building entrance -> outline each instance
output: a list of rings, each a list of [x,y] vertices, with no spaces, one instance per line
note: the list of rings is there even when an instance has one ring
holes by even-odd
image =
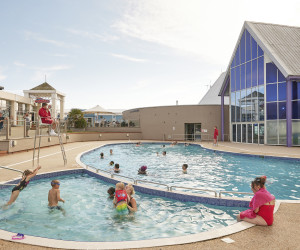
[[[192,141],[201,140],[201,123],[185,123],[185,140],[190,140]]]

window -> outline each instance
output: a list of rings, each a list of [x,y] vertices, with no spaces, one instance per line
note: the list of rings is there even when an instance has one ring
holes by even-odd
[[[266,87],[266,101],[269,102],[273,101],[277,101],[277,84],[268,84]]]
[[[230,81],[231,83],[231,92],[234,92],[236,90],[235,87],[235,69],[233,69],[235,68],[231,69]]]
[[[246,88],[245,79],[246,74],[245,70],[245,66],[247,65],[244,64],[240,66],[241,70],[240,69],[241,73],[241,90],[245,89]]]
[[[251,87],[251,62],[247,62],[246,65],[246,87],[249,88]]]
[[[250,34],[246,29],[246,61],[250,61],[251,59],[251,38]]]
[[[265,55],[264,54],[264,53],[260,46],[258,44],[258,57]]]
[[[293,145],[300,145],[300,122],[299,120],[297,121],[293,121],[292,124],[292,137]]]
[[[277,102],[273,102],[275,103],[267,103],[267,107],[266,105],[267,111],[266,111],[267,113],[267,120],[272,120],[277,119]]]
[[[258,58],[257,57],[257,42],[253,39],[255,38],[251,37],[252,51],[252,59]]]
[[[258,89],[258,101],[259,115],[258,113],[259,117],[259,120],[262,121],[264,120],[264,86],[260,86]]]
[[[298,101],[292,101],[292,119],[300,119],[300,100]]]
[[[245,30],[244,32],[241,39],[240,46],[241,46],[240,49],[241,57],[240,55],[241,60],[241,64],[245,63],[245,32],[246,34]]]
[[[264,84],[264,57],[260,57],[259,59],[258,57],[258,85],[260,85]]]
[[[236,127],[235,123],[232,127],[232,130],[233,142],[236,142]]]
[[[282,82],[284,83],[278,83],[278,101],[285,101],[286,99],[286,82]]]
[[[272,63],[267,63],[266,66],[266,83],[273,83],[277,82],[277,67]]]
[[[295,100],[300,99],[300,82],[295,82],[295,80],[292,84],[292,99]]]
[[[267,144],[278,144],[278,128],[277,121],[267,121]]]
[[[279,119],[286,119],[286,102],[278,102],[278,106],[279,110],[278,115],[279,113]]]

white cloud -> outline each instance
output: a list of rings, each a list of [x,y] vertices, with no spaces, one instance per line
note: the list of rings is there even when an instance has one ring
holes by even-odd
[[[67,48],[78,48],[79,46],[77,45],[64,42],[51,39],[46,38],[42,36],[39,34],[29,31],[25,31],[24,34],[25,34],[25,38],[26,40],[30,40],[32,39],[37,41],[46,43],[51,44],[55,46]]]
[[[26,64],[16,61],[15,60],[14,64],[19,67],[25,67],[26,65]]]
[[[73,68],[69,65],[53,65],[55,66],[43,67],[32,67],[32,69],[40,71],[54,71],[67,70]]]
[[[120,32],[125,35],[146,41],[158,44],[181,51],[187,55],[193,55],[200,59],[222,65],[227,66],[242,27],[245,20],[293,25],[300,25],[300,18],[296,19],[299,15],[296,10],[300,8],[300,2],[295,0],[290,0],[285,4],[278,0],[274,0],[271,5],[269,1],[254,0],[250,2],[246,0],[210,1],[191,0],[187,1],[177,0],[162,0],[140,1],[133,0],[125,2],[127,3],[120,19],[111,26]],[[290,13],[286,16],[282,13]]]
[[[74,35],[76,35],[87,38],[92,39],[97,39],[105,42],[110,41],[120,40],[119,39],[119,37],[115,35],[104,34],[100,34],[95,32],[82,30],[74,29],[66,29],[66,31]]]
[[[149,60],[143,59],[142,59],[131,57],[126,55],[116,54],[110,54],[114,57],[119,58],[130,61],[136,62],[140,62],[144,63],[142,62],[146,62]]]
[[[32,81],[39,82],[44,81],[46,75],[48,79],[57,71],[66,70],[73,68],[69,65],[52,65],[54,66],[42,67],[31,67],[29,68],[34,70],[34,71],[32,76],[30,80]]]

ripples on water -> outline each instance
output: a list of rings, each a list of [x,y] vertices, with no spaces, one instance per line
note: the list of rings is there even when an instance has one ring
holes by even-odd
[[[57,177],[61,183],[60,187],[61,193],[61,197],[67,202],[59,204],[66,210],[65,216],[61,211],[55,210],[48,211],[47,204],[48,191],[51,187],[50,185],[51,179],[45,179],[31,182],[26,189],[22,191],[17,201],[7,210],[0,210],[0,228],[12,232],[57,239],[80,241],[119,241],[148,239],[180,236],[197,233],[226,226],[235,223],[235,219],[234,214],[238,214],[242,209],[234,208],[207,206],[202,204],[190,202],[182,202],[155,196],[151,196],[137,193],[135,196],[138,206],[138,212],[134,214],[123,215],[121,216],[116,213],[112,205],[112,200],[108,199],[106,191],[111,185],[95,178],[84,175],[69,175]],[[9,199],[11,193],[11,189],[4,189],[0,191],[0,206]]]
[[[212,189],[218,191],[223,190],[230,191],[251,192],[250,183],[256,176],[267,175],[267,189],[279,199],[300,199],[300,162],[284,160],[255,157],[239,156],[230,154],[214,152],[204,149],[198,146],[191,146],[185,147],[182,143],[173,147],[166,145],[164,149],[161,144],[146,143],[138,147],[133,144],[128,144],[108,145],[86,154],[81,157],[81,161],[96,168],[110,171],[109,163],[112,159],[115,163],[120,163],[121,175],[128,176],[137,179],[159,182],[171,185],[197,188]],[[137,175],[138,168],[143,165],[148,166],[148,176]],[[181,168],[184,163],[188,164],[188,174],[182,174]],[[99,157],[100,152],[104,152],[105,160]],[[162,157],[162,151],[167,151],[167,155]],[[113,155],[109,155],[109,149],[113,149]],[[159,151],[159,157],[155,154]]]

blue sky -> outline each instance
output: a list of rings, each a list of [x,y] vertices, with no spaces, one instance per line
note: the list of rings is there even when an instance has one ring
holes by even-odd
[[[22,94],[22,90],[30,89],[44,82],[47,74],[47,82],[60,91],[66,94],[66,108],[89,108],[99,105],[107,109],[125,109],[150,106],[175,105],[177,99],[180,104],[197,104],[208,89],[208,85],[213,83],[228,64],[239,34],[245,20],[300,26],[300,3],[294,0],[280,1],[237,0],[219,1],[185,0],[136,0],[132,1],[118,0],[53,0],[49,1],[41,0],[11,0],[0,2],[0,85],[5,87],[6,91]]]

